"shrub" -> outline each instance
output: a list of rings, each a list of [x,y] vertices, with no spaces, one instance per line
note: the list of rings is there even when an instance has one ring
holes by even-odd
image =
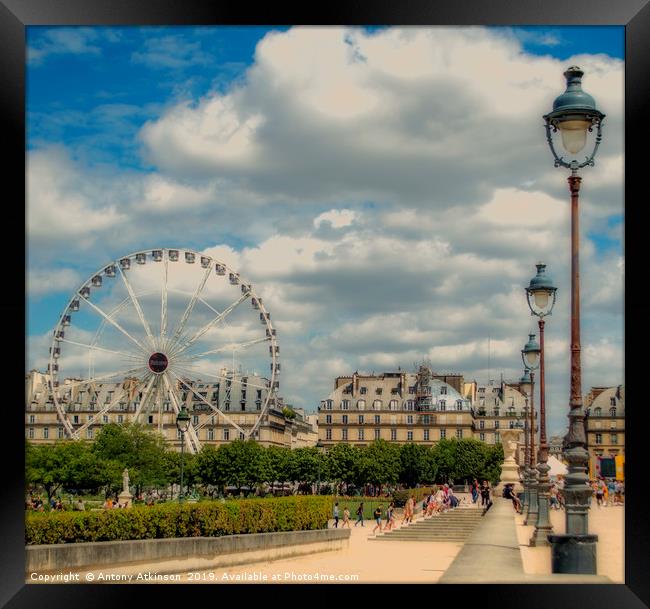
[[[269,499],[254,499],[177,504],[171,503],[95,512],[78,512],[26,513],[26,541],[27,545],[104,541],[223,535],[326,528],[331,509],[331,499],[323,497],[299,497],[295,496]]]

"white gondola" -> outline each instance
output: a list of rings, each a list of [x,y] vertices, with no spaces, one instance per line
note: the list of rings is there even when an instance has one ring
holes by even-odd
[[[68,326],[70,325],[71,317],[69,314],[67,314],[62,317],[62,325],[64,326]]]
[[[275,370],[276,373],[280,372],[280,363],[275,363]],[[273,372],[274,370],[274,364],[272,363],[270,364],[271,372]]]
[[[87,286],[83,286],[85,287],[82,287],[79,293],[84,298],[89,298],[90,294],[90,288]]]
[[[102,283],[102,277],[99,275],[95,275],[92,279],[91,281],[93,286],[96,287],[101,287]]]
[[[174,262],[178,261],[179,257],[179,253],[178,250],[169,250],[169,260],[173,262]]]
[[[251,301],[252,307],[257,310],[259,310],[259,304],[258,299],[254,298],[252,298]]]
[[[232,271],[229,275],[229,282],[233,285],[237,285],[239,282],[239,274],[237,273],[232,273]]]
[[[191,264],[195,262],[195,254],[191,252],[185,252],[185,259],[186,263]]]
[[[130,264],[131,262],[129,258],[121,258],[119,262],[120,266],[122,270],[126,270],[130,269]]]
[[[215,266],[215,271],[217,275],[224,276],[226,273],[226,269],[224,265],[220,264],[217,263]]]
[[[249,284],[242,284],[241,286],[241,290],[242,294],[246,294],[250,292],[251,290],[251,285]]]
[[[116,267],[113,265],[108,265],[104,270],[105,275],[108,277],[115,277],[116,275]]]
[[[58,358],[60,355],[60,348],[58,347],[53,347],[55,348],[50,347],[50,354],[53,355],[54,358]]]
[[[146,254],[144,253],[137,253],[136,256],[136,260],[137,264],[144,265],[146,262]]]
[[[262,323],[266,323],[269,319],[270,321],[270,313],[266,312],[261,312],[260,315],[260,320]]]
[[[47,372],[49,373],[53,372],[57,372],[59,368],[58,366],[59,365],[55,363],[53,364],[48,364],[47,367]]]
[[[279,345],[273,345],[269,346],[269,351],[272,356],[275,352],[276,355],[279,355],[280,351]]]
[[[273,336],[274,338],[276,335],[276,330],[267,328],[266,331],[266,336],[269,337]]]
[[[152,253],[152,257],[155,262],[161,262],[163,258],[163,254],[162,250],[153,250]]]
[[[208,268],[210,264],[211,261],[210,258],[208,258],[203,256],[202,255],[200,260],[202,268]]]

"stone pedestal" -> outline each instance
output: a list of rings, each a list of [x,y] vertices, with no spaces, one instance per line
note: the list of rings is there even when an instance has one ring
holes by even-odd
[[[514,457],[518,445],[517,440],[520,431],[513,429],[506,430],[500,430],[502,443],[504,450],[504,461],[499,482],[494,488],[494,490],[502,490],[506,484],[513,484],[513,489],[515,494],[523,491],[523,486],[520,480],[519,467]]]
[[[126,508],[131,508],[133,504],[133,502],[132,504],[133,496],[130,492],[126,492],[122,491],[118,496],[119,504],[124,506]]]

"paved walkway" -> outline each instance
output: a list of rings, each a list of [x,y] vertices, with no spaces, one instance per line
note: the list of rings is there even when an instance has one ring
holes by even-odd
[[[598,508],[594,501],[589,512],[589,532],[598,535],[597,552],[597,574],[609,577],[613,583],[624,583],[624,506],[614,506]],[[525,572],[529,574],[551,574],[551,558],[550,547],[529,547],[528,543],[534,530],[534,526],[523,526],[523,516],[514,514],[518,538],[520,545]],[[565,534],[565,514],[563,510],[550,510],[550,517],[551,523],[556,534]]]

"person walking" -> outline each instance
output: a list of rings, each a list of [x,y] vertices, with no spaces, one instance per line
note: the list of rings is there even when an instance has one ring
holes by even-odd
[[[364,526],[364,518],[363,520],[364,507],[363,502],[361,502],[358,507],[356,511],[356,513],[357,519],[355,523],[355,528],[360,522],[362,527]]]
[[[394,514],[394,502],[390,502],[386,512],[386,526],[384,530],[387,531],[392,530],[395,523]]]
[[[406,502],[405,506],[404,517],[402,524],[408,524],[412,522],[414,507],[414,500],[413,495],[410,495]]]
[[[382,530],[382,524],[381,520],[382,510],[382,505],[378,505],[374,512],[374,516],[376,524],[372,531],[373,535],[377,529],[378,527],[381,534]]]
[[[480,491],[481,497],[481,506],[486,507],[490,499],[490,492],[488,480],[484,480]]]
[[[478,482],[476,478],[474,478],[472,484],[471,494],[472,496],[472,501],[475,505],[477,503],[479,494],[479,487]]]
[[[349,521],[350,515],[350,511],[347,506],[346,506],[343,511],[343,520],[342,527],[347,526],[347,528],[350,528],[350,519]]]
[[[597,504],[599,508],[603,506],[604,492],[605,486],[602,480],[597,480],[595,485],[596,497]]]
[[[334,528],[338,528],[339,516],[339,511],[338,502],[336,502],[333,509],[333,513],[334,521],[335,521]]]

